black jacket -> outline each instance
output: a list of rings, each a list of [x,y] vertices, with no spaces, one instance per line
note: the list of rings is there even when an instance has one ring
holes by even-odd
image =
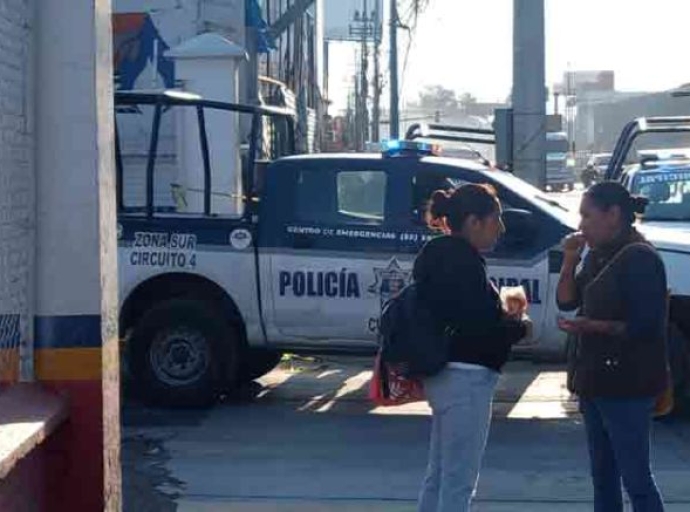
[[[443,236],[431,240],[421,250],[414,264],[413,275],[418,288],[419,297],[426,307],[430,308],[441,324],[451,328],[453,332],[448,361],[478,364],[499,371],[508,358],[511,346],[526,336],[526,327],[522,321],[510,319],[504,315],[497,289],[488,278],[484,258],[467,241],[459,237]]]

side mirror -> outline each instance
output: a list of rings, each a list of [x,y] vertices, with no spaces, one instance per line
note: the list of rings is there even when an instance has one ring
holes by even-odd
[[[531,242],[537,234],[538,229],[538,225],[534,217],[533,213],[527,210],[519,209],[508,209],[503,211],[502,218],[507,232],[503,235],[502,240],[506,246],[514,248],[523,246]]]

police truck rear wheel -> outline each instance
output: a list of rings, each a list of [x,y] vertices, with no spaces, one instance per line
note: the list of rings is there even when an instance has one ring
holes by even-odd
[[[145,313],[133,332],[131,339],[132,370],[135,390],[148,404],[156,405],[192,407],[207,406],[214,402],[219,391],[221,380],[236,369],[236,344],[232,342],[232,328],[212,305],[200,301],[180,299],[174,299],[160,304]]]

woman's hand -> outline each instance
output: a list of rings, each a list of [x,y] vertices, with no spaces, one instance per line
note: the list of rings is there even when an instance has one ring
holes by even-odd
[[[504,311],[507,317],[518,320],[522,319],[526,314],[528,305],[527,301],[525,297],[516,296],[511,296],[506,299],[503,305]]]
[[[528,304],[527,296],[523,287],[521,286],[515,286],[513,287],[502,287],[499,294],[505,315],[510,318],[520,320],[527,314]]]
[[[580,260],[580,256],[586,245],[586,241],[583,234],[579,232],[576,232],[565,237],[562,242],[562,246],[564,253],[564,260],[568,262],[576,262]]]
[[[572,319],[564,318],[558,318],[558,327],[563,331],[570,334],[579,335],[590,332],[590,320],[586,318],[582,317],[577,317]]]
[[[560,317],[558,320],[558,327],[565,332],[576,335],[587,334],[601,334],[609,336],[620,336],[626,333],[626,327],[625,323],[616,321],[610,321],[594,320],[584,317],[578,317],[570,319]]]

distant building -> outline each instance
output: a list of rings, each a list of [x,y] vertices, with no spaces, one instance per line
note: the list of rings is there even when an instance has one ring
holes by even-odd
[[[176,80],[175,62],[166,56],[167,51],[202,33],[213,32],[242,47],[247,49],[247,26],[257,27],[258,37],[260,85],[259,94],[263,103],[295,109],[298,117],[298,146],[304,151],[313,151],[319,147],[319,119],[325,110],[323,95],[324,70],[323,15],[325,0],[316,0],[278,36],[272,39],[267,29],[285,14],[290,6],[288,2],[268,2],[264,0],[191,0],[173,2],[169,0],[113,0],[114,67],[116,88],[121,90],[174,88],[180,85]],[[240,67],[239,100],[246,103],[249,98],[248,66],[244,62]]]
[[[616,90],[615,72],[608,70],[597,70],[587,71],[578,70],[565,72],[562,83],[553,85],[553,93],[565,98],[564,120],[569,139],[581,161],[585,160],[590,153],[607,152],[611,151],[625,124],[638,117],[690,115],[690,98],[679,98],[671,96],[673,91],[651,92],[622,92]],[[640,147],[662,147],[687,146],[687,142],[682,136],[665,134],[644,137],[636,144]]]
[[[638,117],[690,115],[690,98],[678,98],[672,96],[672,90],[653,93],[626,93],[616,92],[605,94],[592,94],[577,98],[574,128],[574,138],[577,151],[598,152],[607,152],[611,150],[626,123]],[[638,142],[639,147],[683,147],[688,146],[689,137],[684,134],[647,135]]]
[[[175,65],[173,60],[166,57],[164,52],[203,32],[217,32],[232,42],[245,47],[245,0],[229,0],[219,3],[208,0],[194,0],[183,2],[170,2],[166,0],[113,0],[113,33],[114,67],[116,86],[119,90],[169,88],[175,86]]]

